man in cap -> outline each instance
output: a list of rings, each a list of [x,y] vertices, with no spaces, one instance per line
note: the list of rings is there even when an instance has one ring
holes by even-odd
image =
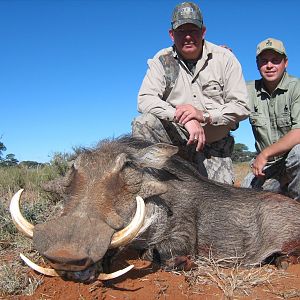
[[[251,110],[250,121],[255,139],[255,144],[258,155],[251,164],[252,168],[252,172],[247,175],[242,186],[273,191],[285,194],[294,199],[300,200],[300,87],[300,80],[289,75],[286,70],[288,64],[288,60],[285,48],[281,41],[273,38],[269,38],[257,44],[256,59],[257,67],[262,78],[248,83],[249,105]]]
[[[171,26],[169,34],[174,46],[159,51],[152,59],[148,60],[148,69],[138,95],[138,109],[142,114],[133,120],[132,125],[133,136],[156,142],[164,142],[178,146],[180,155],[196,164],[201,174],[216,181],[232,184],[234,180],[234,176],[231,158],[234,142],[230,132],[238,127],[239,121],[247,118],[250,112],[247,106],[247,91],[240,64],[231,51],[204,40],[206,30],[200,10],[196,4],[189,2],[185,2],[176,6],[173,12]]]

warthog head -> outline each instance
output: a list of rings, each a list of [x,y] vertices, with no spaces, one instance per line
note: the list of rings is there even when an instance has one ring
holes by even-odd
[[[167,189],[166,185],[154,178],[149,170],[153,168],[160,169],[169,158],[177,152],[177,147],[164,144],[149,145],[145,146],[136,141],[132,141],[132,145],[115,141],[104,141],[94,150],[85,150],[77,158],[65,178],[48,184],[48,189],[62,193],[65,199],[65,207],[62,215],[50,221],[34,226],[27,222],[20,213],[19,202],[22,191],[18,192],[11,201],[11,215],[18,228],[28,236],[33,238],[34,247],[49,263],[53,269],[45,269],[37,266],[22,256],[30,266],[47,275],[67,275],[78,280],[89,280],[95,276],[91,270],[97,270],[103,258],[109,249],[126,245],[138,235],[144,223],[145,213],[145,205],[143,199],[165,193]],[[116,274],[101,274],[100,279],[108,279],[118,276],[128,270],[130,267]]]

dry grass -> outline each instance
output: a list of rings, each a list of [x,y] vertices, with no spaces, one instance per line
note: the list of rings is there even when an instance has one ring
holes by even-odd
[[[239,163],[234,163],[234,167],[235,179],[235,183],[238,187],[240,185],[243,180],[246,176],[251,170],[249,163],[250,162],[243,162]]]
[[[275,295],[280,299],[300,299],[300,290],[298,289],[291,289],[283,291],[269,292]]]
[[[9,264],[7,263],[0,265],[0,296],[7,295],[15,295],[17,294],[32,295],[36,289],[42,282],[42,276],[32,276],[28,274],[28,267],[23,267],[19,261],[15,261]]]
[[[9,211],[9,202],[14,193],[21,188],[26,189],[22,196],[22,212],[26,219],[34,224],[42,222],[54,215],[61,209],[61,203],[55,201],[42,191],[41,186],[43,183],[58,176],[56,168],[49,166],[30,169],[23,167],[0,168],[0,297],[6,295],[17,295],[22,294],[29,295],[33,294],[37,286],[41,284],[41,277],[28,275],[28,268],[24,266],[19,257],[19,253],[21,252],[28,256],[37,255],[32,248],[32,241],[21,234],[19,234],[11,219]]]
[[[244,268],[239,264],[240,258],[238,257],[234,257],[222,259],[218,259],[218,260],[211,256],[207,257],[197,257],[195,262],[198,267],[188,272],[183,272],[190,286],[191,292],[197,294],[201,294],[201,287],[204,285],[213,285],[219,288],[226,299],[235,299],[240,296],[250,296],[253,292],[253,288],[263,286],[270,286],[274,284],[281,278],[285,278],[289,276],[286,272],[276,269],[272,266],[267,265],[258,267],[248,268]],[[229,263],[232,267],[227,267]]]

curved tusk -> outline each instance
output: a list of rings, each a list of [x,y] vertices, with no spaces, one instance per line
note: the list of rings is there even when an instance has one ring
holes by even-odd
[[[21,259],[29,266],[29,267],[38,272],[45,275],[55,277],[60,276],[54,269],[48,268],[44,268],[39,266],[33,262],[21,253],[20,254]]]
[[[14,223],[20,232],[24,233],[26,236],[31,238],[33,237],[33,233],[34,225],[33,225],[26,220],[22,215],[20,211],[20,208],[19,203],[21,195],[24,190],[25,189],[20,189],[12,198],[11,200],[9,209],[11,214],[12,219]]]
[[[36,271],[44,275],[48,276],[57,277],[61,275],[55,270],[51,268],[47,268],[41,267],[36,264],[29,259],[21,253],[20,252],[20,256],[23,261],[31,268]],[[98,277],[97,279],[104,281],[116,278],[126,273],[131,270],[134,266],[135,265],[131,265],[123,269],[109,274],[101,273]]]
[[[102,281],[113,279],[118,277],[126,273],[131,270],[134,266],[135,265],[129,265],[129,266],[121,270],[119,270],[115,272],[109,274],[101,273],[98,277],[99,280],[104,280]]]
[[[134,238],[135,238],[137,234],[143,225],[145,217],[145,204],[143,199],[139,196],[136,197],[137,205],[136,212],[134,217],[127,227],[115,233],[112,238],[109,248],[114,248],[126,245],[129,242]]]

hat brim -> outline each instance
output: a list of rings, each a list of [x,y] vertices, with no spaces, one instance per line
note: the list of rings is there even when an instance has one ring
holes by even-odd
[[[266,47],[264,48],[260,51],[256,53],[256,56],[258,56],[263,52],[266,50],[272,50],[282,55],[285,55],[286,57],[286,53],[283,51],[279,51],[281,50],[276,49],[273,47]]]
[[[201,21],[193,19],[190,19],[186,18],[188,19],[177,20],[179,21],[172,22],[172,29],[176,29],[182,25],[187,24],[193,24],[200,28],[201,29],[203,25]]]

